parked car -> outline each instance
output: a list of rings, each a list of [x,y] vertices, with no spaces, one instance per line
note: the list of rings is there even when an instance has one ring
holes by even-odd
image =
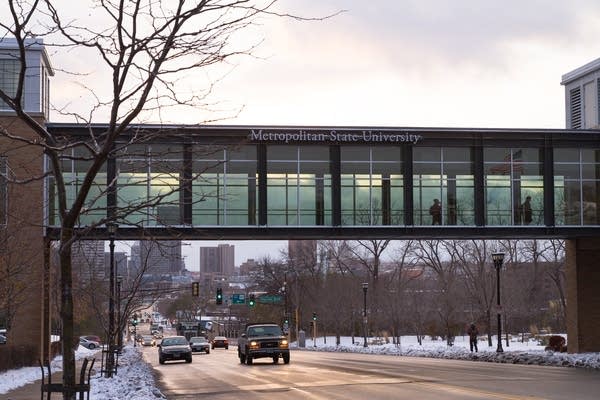
[[[140,344],[142,344],[144,346],[155,346],[156,344],[156,342],[154,336],[150,335],[143,335],[141,341],[140,339]]]
[[[212,349],[214,349],[218,347],[222,347],[226,349],[228,349],[228,340],[226,337],[222,336],[215,336],[212,341]]]
[[[100,343],[96,341],[86,339],[85,337],[80,337],[79,344],[84,347],[85,347],[90,350],[93,350],[100,347]]]
[[[91,341],[98,342],[100,344],[102,344],[102,341],[100,337],[96,335],[86,335],[82,337],[84,338]]]
[[[192,350],[187,339],[183,336],[172,336],[163,339],[161,343],[158,347],[159,363],[163,365],[166,361],[173,360],[184,360],[188,363],[192,363]]]
[[[208,341],[206,337],[191,337],[190,340],[190,346],[193,352],[206,352],[206,354],[209,354],[210,352],[211,345],[209,341]]]
[[[7,342],[7,337],[1,334],[0,335],[0,344],[6,344]]]

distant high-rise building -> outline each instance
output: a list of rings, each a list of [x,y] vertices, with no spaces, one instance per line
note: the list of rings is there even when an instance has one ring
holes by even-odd
[[[133,278],[129,269],[128,258],[127,253],[123,252],[119,252],[115,251],[114,255],[115,269],[115,278],[121,277],[126,280]],[[105,252],[105,274],[107,280],[110,273],[110,252]]]
[[[77,275],[80,283],[85,284],[95,282],[108,281],[110,274],[110,253],[105,251],[105,241],[80,241],[73,246],[72,259],[73,268]],[[123,252],[114,252],[115,270],[115,276],[121,276],[124,278],[128,276],[128,263],[127,254]]]
[[[255,260],[253,259],[248,259],[240,265],[239,272],[240,276],[245,276],[249,275],[251,271],[252,271],[256,268],[257,264]]]
[[[288,255],[289,259],[293,262],[297,262],[306,263],[311,261],[309,260],[316,260],[317,256],[317,240],[288,240]]]
[[[216,247],[200,247],[200,269],[201,275],[205,276],[208,275],[228,277],[234,275],[235,259],[235,246],[227,244],[221,244]]]
[[[181,275],[184,269],[184,265],[181,248],[181,241],[174,240],[172,241],[140,241],[132,247],[132,253],[133,267],[138,273],[142,272],[145,275],[167,276],[168,275]]]
[[[79,241],[73,245],[72,252],[72,262],[74,273],[75,271],[78,276],[80,283],[86,283],[102,281],[108,279],[108,270],[106,269],[105,256],[105,241]]]

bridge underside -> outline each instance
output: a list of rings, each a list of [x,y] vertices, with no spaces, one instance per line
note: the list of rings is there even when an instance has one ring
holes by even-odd
[[[593,238],[598,236],[598,227],[556,227],[530,226],[499,227],[495,226],[475,227],[461,227],[435,226],[431,227],[415,226],[410,227],[400,226],[377,227],[371,226],[346,226],[274,227],[270,226],[250,227],[221,226],[217,227],[208,226],[202,227],[173,226],[167,227],[130,227],[120,226],[115,235],[116,240],[140,240],[144,239],[167,240],[287,240],[291,239],[302,240],[337,240],[376,239],[404,240],[417,239],[443,239],[454,240],[477,239],[563,239],[588,237]],[[103,226],[93,229],[80,229],[79,240],[109,240],[109,234]],[[57,241],[60,237],[60,228],[50,227],[46,229],[46,238]]]

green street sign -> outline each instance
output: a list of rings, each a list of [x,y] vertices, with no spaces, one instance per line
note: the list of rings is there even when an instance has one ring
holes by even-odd
[[[245,299],[245,294],[232,294],[230,298],[231,302],[231,304],[245,304],[246,300]]]
[[[258,297],[257,301],[260,303],[267,304],[276,304],[281,303],[283,299],[281,295],[263,295]]]

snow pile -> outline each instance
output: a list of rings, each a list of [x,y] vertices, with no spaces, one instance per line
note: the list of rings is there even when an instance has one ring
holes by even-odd
[[[136,400],[159,399],[167,399],[157,387],[152,372],[152,367],[147,363],[143,359],[141,351],[137,347],[125,346],[119,358],[117,374],[111,378],[100,377],[99,367],[91,380],[91,388],[90,397],[96,400],[121,399]]]
[[[311,339],[307,340],[304,350],[311,351],[320,351],[375,354],[418,357],[424,357],[504,363],[571,367],[594,369],[600,369],[600,353],[587,353],[573,354],[545,351],[543,346],[529,343],[511,342],[509,347],[504,347],[504,353],[497,353],[495,345],[489,348],[484,342],[479,342],[479,352],[470,352],[467,339],[457,338],[453,346],[449,347],[437,341],[424,340],[420,346],[414,337],[402,337],[400,345],[389,344],[375,345],[369,344],[368,347],[363,347],[363,341],[356,341],[354,345],[346,338],[341,338],[341,345],[318,343],[315,348]],[[335,343],[335,337],[327,337],[327,343]],[[293,348],[298,350],[297,343],[293,343]]]
[[[96,400],[112,400],[116,399],[139,400],[146,400],[167,399],[156,386],[151,366],[143,360],[141,351],[136,347],[128,346],[124,347],[123,352],[119,357],[118,364],[118,374],[111,378],[105,378],[100,375],[101,365],[99,350],[89,350],[80,346],[76,353],[76,359],[81,359],[85,357],[97,357],[92,371],[91,382],[90,398]],[[41,371],[39,367],[26,367],[0,373],[0,395],[7,393],[12,390],[41,379]],[[62,356],[57,356],[51,363],[52,372],[62,371]]]

